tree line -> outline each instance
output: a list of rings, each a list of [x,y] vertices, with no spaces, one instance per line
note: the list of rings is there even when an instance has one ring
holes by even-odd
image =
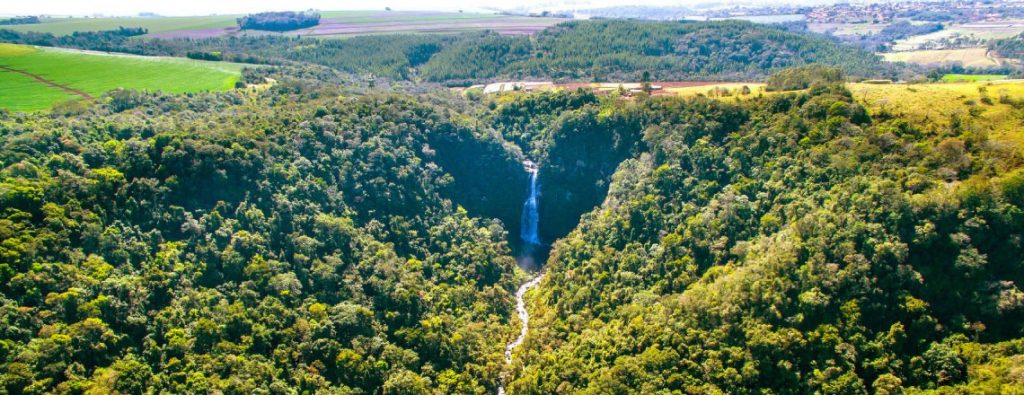
[[[263,30],[280,32],[300,29],[318,25],[320,20],[320,14],[316,12],[298,12],[287,11],[283,12],[265,12],[247,15],[243,17],[237,18],[237,23],[240,29],[245,30]]]
[[[0,19],[0,25],[13,25],[36,24],[41,23],[39,16],[24,16],[22,17],[16,17]]]

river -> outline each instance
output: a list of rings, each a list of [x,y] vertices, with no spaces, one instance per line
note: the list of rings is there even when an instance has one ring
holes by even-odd
[[[533,277],[518,288],[516,294],[516,311],[521,325],[519,335],[505,347],[505,361],[507,365],[512,363],[513,350],[522,344],[528,334],[529,326],[529,313],[526,307],[525,294],[540,283],[544,276],[541,260],[547,255],[539,236],[539,201],[538,168],[532,161],[525,161],[524,165],[529,174],[529,192],[523,207],[520,236],[523,247],[517,259],[518,265],[525,270],[537,273]],[[505,395],[504,377],[498,388],[498,395]]]

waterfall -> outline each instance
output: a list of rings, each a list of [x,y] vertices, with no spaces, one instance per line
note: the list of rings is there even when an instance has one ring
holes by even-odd
[[[522,212],[520,237],[523,243],[523,250],[517,260],[520,267],[529,271],[541,269],[534,260],[536,254],[543,248],[538,232],[539,217],[538,206],[539,202],[538,177],[538,167],[531,161],[524,161],[524,165],[529,174],[529,191],[527,199],[524,203]],[[544,274],[542,269],[537,275],[519,287],[515,295],[516,299],[516,313],[521,323],[519,335],[505,347],[505,363],[511,365],[513,350],[523,343],[528,333],[529,327],[529,313],[526,307],[525,294],[531,289],[535,287],[542,281]],[[498,395],[505,395],[504,383],[505,379],[504,373],[498,387]]]
[[[541,244],[538,233],[538,224],[539,220],[538,205],[538,168],[532,161],[527,161],[523,163],[529,173],[529,194],[524,204],[521,221],[521,226],[520,237],[527,246],[533,245],[534,246]]]

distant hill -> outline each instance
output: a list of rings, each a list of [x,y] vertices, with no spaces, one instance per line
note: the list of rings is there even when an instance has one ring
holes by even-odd
[[[564,81],[600,81],[637,80],[646,72],[654,80],[741,80],[762,79],[775,70],[815,63],[838,66],[849,76],[893,78],[901,66],[884,63],[875,54],[836,42],[825,36],[812,33],[786,31],[784,27],[742,21],[670,22],[612,20],[566,21],[532,36],[502,35],[494,31],[453,34],[402,34],[361,36],[340,40],[270,36],[217,37],[191,40],[139,39],[101,32],[63,36],[0,30],[0,41],[35,45],[68,47],[149,55],[185,56],[195,51],[222,52],[223,59],[237,62],[278,64],[287,61],[314,63],[357,74],[408,80],[420,80],[458,86],[503,79],[548,79]]]
[[[655,79],[737,79],[762,78],[774,70],[811,63],[820,63],[841,66],[849,75],[870,76],[891,72],[892,68],[881,64],[880,58],[868,52],[842,45],[820,35],[784,31],[777,27],[740,21],[692,22],[657,22],[603,20],[568,22],[546,30],[532,38],[491,35],[478,39],[461,41],[435,55],[421,69],[421,77],[436,82],[472,81],[491,78],[544,78],[574,80],[597,80],[638,79],[645,70]]]

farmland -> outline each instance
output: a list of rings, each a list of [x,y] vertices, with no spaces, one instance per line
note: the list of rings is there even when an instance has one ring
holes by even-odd
[[[1000,67],[1006,60],[991,56],[986,48],[965,48],[963,49],[923,50],[885,53],[881,54],[884,60],[892,62],[903,62],[928,66],[941,66],[957,64],[967,67],[985,68],[990,67]]]
[[[16,111],[29,111],[48,107],[57,102],[72,100],[79,98],[77,95],[71,94],[60,89],[42,84],[30,77],[21,74],[0,69],[0,88],[4,93],[0,98],[0,108]]]
[[[393,11],[321,11],[322,18],[318,26],[279,34],[324,37],[344,37],[363,34],[408,33],[443,33],[485,30],[493,30],[503,34],[530,34],[563,21],[556,18],[539,18],[472,13]],[[56,35],[69,35],[76,31],[94,31],[115,29],[120,26],[146,28],[149,32],[148,37],[159,38],[197,38],[252,34],[278,34],[269,32],[243,32],[238,29],[236,19],[241,15],[218,15],[212,16],[177,17],[63,18],[43,18],[42,24],[8,26],[4,27],[18,31],[30,31],[50,33]]]
[[[938,42],[944,39],[951,39],[958,36],[971,37],[982,39],[999,39],[1013,37],[1024,31],[1024,21],[1018,20],[1007,20],[994,22],[978,22],[952,25],[933,33],[909,37],[905,39],[896,41],[893,46],[894,51],[905,51],[921,49],[934,42]]]
[[[3,28],[18,31],[28,31],[48,33],[56,35],[69,35],[77,31],[95,31],[116,29],[121,26],[128,27],[141,27],[147,29],[151,35],[175,31],[209,29],[223,29],[236,26],[235,18],[239,15],[220,15],[216,16],[162,17],[121,17],[99,18],[42,18],[42,23],[38,24],[4,26]]]
[[[177,58],[133,56],[0,44],[0,88],[5,94],[0,97],[0,108],[18,111],[27,111],[45,109],[60,101],[97,96],[115,88],[127,88],[178,93],[232,89],[239,78],[242,65],[230,63],[208,62]]]

